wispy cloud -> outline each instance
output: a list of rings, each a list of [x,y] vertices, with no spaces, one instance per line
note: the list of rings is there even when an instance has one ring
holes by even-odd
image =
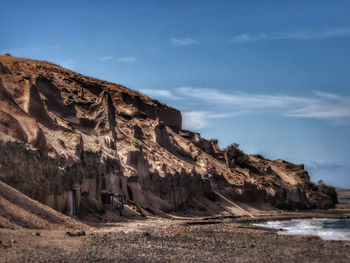
[[[186,38],[172,38],[170,39],[170,43],[174,45],[181,46],[196,45],[200,44],[200,42],[192,38],[184,37]]]
[[[101,56],[103,57],[98,57],[99,60],[104,61],[112,60],[113,58],[113,56]]]
[[[137,58],[133,57],[122,57],[117,59],[118,62],[129,63],[133,63],[137,61]]]
[[[77,60],[71,59],[66,60],[58,61],[57,64],[61,65],[63,67],[71,70],[75,70],[76,68],[76,64]]]
[[[12,49],[5,49],[0,51],[1,54],[5,53],[9,53],[16,56],[24,56],[31,55],[35,53],[46,52],[55,51],[63,48],[62,47],[61,45],[52,45],[50,46],[46,46],[42,47],[38,46],[25,47],[21,47]]]
[[[159,89],[140,89],[139,91],[151,97],[155,97],[158,98],[158,97],[170,99],[174,100],[178,100],[180,98],[176,96],[169,90]]]
[[[318,39],[333,38],[346,37],[350,37],[350,27],[344,27],[342,28],[334,28],[316,31],[306,31],[308,30],[300,31],[289,31],[273,33],[265,33],[263,32],[255,34],[246,33],[237,35],[233,37],[228,41],[231,43],[243,43],[259,41],[276,40],[309,40]]]
[[[214,103],[221,105],[225,104],[230,106],[231,110],[238,112],[259,112],[266,111],[273,112],[280,115],[291,117],[305,117],[321,119],[339,119],[350,118],[350,98],[340,96],[335,94],[322,92],[314,92],[312,97],[302,97],[283,95],[246,94],[245,93],[229,94],[213,89],[186,87],[182,87],[178,89],[179,93],[186,97]]]
[[[46,49],[51,50],[55,50],[62,49],[62,46],[60,45],[54,45],[46,47]]]
[[[303,117],[323,119],[329,119],[350,118],[350,98],[340,96],[335,94],[316,91],[314,92],[315,98],[309,99],[311,103],[304,103],[300,104],[297,108],[291,109],[286,113],[286,116],[299,117]]]
[[[311,161],[311,165],[309,167],[310,169],[315,170],[328,170],[333,171],[337,170],[342,167],[342,166],[334,162],[321,160],[313,160],[315,161]]]
[[[241,43],[257,41],[262,40],[267,40],[268,38],[268,37],[265,33],[261,33],[254,35],[246,33],[232,37],[229,41],[229,43]]]
[[[182,113],[183,121],[183,125],[185,129],[188,129],[199,130],[209,126],[209,121],[212,119],[219,119],[229,117],[233,115],[229,113],[215,113],[207,111],[187,111],[189,112],[184,112]]]
[[[334,123],[347,123],[350,118],[350,98],[332,93],[317,91],[313,92],[310,96],[298,96],[266,94],[228,93],[223,92],[219,90],[207,88],[193,87],[188,86],[178,88],[174,90],[156,89],[140,89],[141,92],[151,97],[181,101],[181,108],[186,109],[183,113],[183,117],[184,127],[191,129],[201,129],[210,125],[210,120],[215,119],[228,118],[245,114],[272,114],[286,117],[303,118],[310,118],[328,120]],[[200,109],[205,104],[205,111]]]

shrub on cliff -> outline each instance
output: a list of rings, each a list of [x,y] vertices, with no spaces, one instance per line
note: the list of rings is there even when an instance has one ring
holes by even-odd
[[[334,187],[327,185],[321,180],[316,184],[310,181],[299,184],[296,186],[308,193],[308,198],[310,202],[311,205],[316,208],[320,208],[324,209],[332,207],[334,207],[334,205],[338,203],[337,193]]]
[[[239,144],[235,143],[230,144],[232,145],[227,146],[224,150],[227,154],[228,164],[230,168],[232,168],[236,166],[247,167],[249,164],[249,159],[248,155],[243,152],[239,147]]]
[[[331,197],[335,205],[336,204],[338,203],[337,193],[334,187],[327,185],[321,180],[319,180],[317,184],[318,190],[318,191],[327,195]]]

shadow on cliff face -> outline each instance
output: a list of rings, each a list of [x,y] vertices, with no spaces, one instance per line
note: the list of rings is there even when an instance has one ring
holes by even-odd
[[[134,202],[144,209],[152,211],[156,213],[161,211],[167,213],[192,205],[195,210],[196,203],[192,200],[203,198],[210,200],[214,199],[209,180],[203,180],[199,174],[194,169],[190,174],[183,168],[180,173],[176,172],[172,174],[163,172],[161,173],[156,169],[152,168],[147,159],[141,151],[130,151],[128,157],[127,162],[128,166],[132,167],[135,174],[127,179],[127,190],[126,194],[130,200]]]
[[[305,194],[298,190],[293,191],[282,188],[271,188],[267,189],[261,188],[257,185],[246,182],[241,186],[233,186],[222,176],[212,170],[209,178],[203,178],[194,170],[189,173],[184,169],[173,174],[160,172],[151,166],[141,151],[129,151],[127,165],[133,168],[134,175],[126,177],[123,173],[119,161],[107,158],[103,159],[95,153],[83,151],[81,153],[81,161],[77,162],[61,159],[53,159],[37,150],[28,150],[23,143],[14,142],[0,143],[0,171],[1,179],[33,198],[49,205],[57,210],[65,213],[69,211],[69,193],[74,185],[78,185],[81,194],[78,214],[91,214],[102,210],[100,193],[103,188],[125,195],[129,201],[145,212],[157,214],[206,215],[216,214],[227,210],[224,205],[216,205],[221,203],[221,198],[244,203],[268,202],[276,207],[293,209],[305,207],[306,199]],[[118,189],[108,189],[108,185],[118,185]],[[108,184],[112,180],[115,184]]]
[[[108,172],[109,167],[103,162],[101,162],[101,157],[91,152],[82,152],[81,161],[77,162],[73,160],[61,158],[51,158],[46,154],[38,150],[28,148],[24,143],[14,142],[4,142],[0,141],[0,179],[5,182],[31,197],[61,212],[68,213],[69,209],[69,193],[75,185],[79,186],[82,194],[82,209],[84,206],[84,199],[89,205],[87,206],[91,207],[91,203],[95,203],[93,209],[95,212],[101,209],[100,193],[101,185],[101,175]]]
[[[159,125],[155,127],[156,142],[162,147],[179,158],[186,162],[193,163],[196,161],[192,156],[190,152],[185,151],[177,142],[174,138],[173,135],[168,132],[169,127],[165,126],[164,123],[160,123]]]
[[[38,92],[40,92],[45,98],[45,103],[48,110],[54,112],[60,116],[65,117],[74,116],[76,115],[76,111],[73,104],[65,105],[65,104],[61,95],[61,91],[48,79],[45,77],[41,75],[40,75],[36,78],[35,82],[35,86],[37,87]]]
[[[80,224],[70,218],[59,213],[53,209],[46,206],[32,199],[6,184],[0,181],[0,227],[13,227],[15,228],[19,226],[32,229],[51,228],[52,226],[59,227],[68,227],[74,225],[79,226]]]

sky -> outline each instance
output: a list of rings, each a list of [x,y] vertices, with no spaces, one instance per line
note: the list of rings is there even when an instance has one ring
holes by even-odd
[[[304,163],[314,182],[321,180],[331,185],[350,188],[350,0],[325,1],[321,0],[265,1],[163,0],[131,1],[35,1],[0,0],[0,53],[9,53],[15,56],[51,61],[83,74],[121,84],[157,99],[180,110],[183,116],[183,128],[199,132],[206,138],[217,138],[222,148],[236,141],[247,154],[258,153],[270,159],[280,158],[296,163]]]

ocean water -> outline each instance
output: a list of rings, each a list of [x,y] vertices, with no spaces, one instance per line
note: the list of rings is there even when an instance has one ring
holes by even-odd
[[[325,240],[350,240],[350,219],[294,219],[296,220],[284,221],[269,221],[265,223],[259,224],[254,225],[264,227],[275,229],[281,229],[284,231],[279,231],[278,234],[285,235],[313,235],[318,236]]]

